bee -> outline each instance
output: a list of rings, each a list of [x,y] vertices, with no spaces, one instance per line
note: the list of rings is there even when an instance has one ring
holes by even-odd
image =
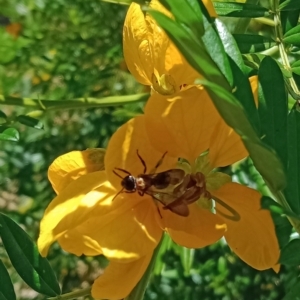
[[[206,192],[204,176],[201,172],[195,175],[189,174],[185,174],[184,170],[180,169],[172,169],[162,172],[156,173],[157,168],[160,166],[167,152],[165,152],[152,171],[147,175],[147,167],[145,162],[137,150],[137,155],[141,162],[144,168],[143,173],[135,177],[129,171],[119,168],[115,168],[114,173],[123,180],[121,182],[122,188],[115,197],[123,192],[128,193],[133,193],[137,192],[140,196],[144,196],[144,194],[150,195],[154,199],[163,204],[163,209],[167,209],[181,216],[188,216],[189,212],[188,205],[198,200],[201,195]],[[121,171],[127,175],[123,178],[117,171]],[[200,178],[195,178],[201,174]]]

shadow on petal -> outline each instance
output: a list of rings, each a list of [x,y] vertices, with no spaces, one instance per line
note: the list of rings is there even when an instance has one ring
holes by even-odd
[[[237,255],[248,264],[254,268],[261,270],[268,269],[276,266],[279,258],[279,247],[277,238],[275,232],[275,227],[269,211],[261,209],[260,204],[261,195],[257,191],[236,183],[229,183],[222,186],[218,191],[213,191],[213,195],[219,198],[238,213],[240,217],[240,221],[234,221],[229,218],[224,218],[228,229],[224,235],[228,244]],[[228,214],[228,211],[222,206],[216,203],[216,210],[224,215]]]
[[[226,230],[226,226],[223,220],[218,216],[205,209],[200,208],[196,203],[189,205],[190,215],[187,217],[182,217],[175,214],[169,211],[162,210],[162,214],[163,218],[161,222],[173,240],[178,244],[185,247],[190,248],[201,248],[214,243],[220,239],[224,234]]]

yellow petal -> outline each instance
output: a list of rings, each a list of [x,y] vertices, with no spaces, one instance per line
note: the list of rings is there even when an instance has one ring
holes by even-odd
[[[154,217],[157,213],[157,209],[150,196],[141,197],[136,194],[123,194],[114,200],[113,199],[116,193],[109,183],[104,180],[106,178],[104,172],[95,172],[81,177],[77,180],[71,183],[61,194],[54,199],[47,209],[41,223],[40,235],[38,241],[38,246],[42,255],[46,255],[49,247],[55,240],[60,239],[61,245],[67,250],[78,255],[101,252],[108,258],[113,258],[117,260],[131,260],[144,255],[155,248],[161,237],[162,231],[156,222]],[[74,244],[74,236],[79,239],[78,243]],[[93,190],[93,185],[99,184]],[[101,176],[104,178],[101,185]]]
[[[140,83],[147,85],[151,85],[158,93],[167,94],[171,94],[175,91],[179,91],[181,86],[185,84],[194,84],[195,80],[201,76],[192,68],[170,40],[164,31],[160,28],[152,17],[148,13],[144,14],[141,9],[140,5],[132,2],[127,13],[123,30],[123,47],[125,59],[129,70]],[[171,17],[170,13],[157,1],[151,1],[150,7],[163,13]]]
[[[163,95],[153,94],[148,101],[145,109],[146,125],[147,133],[152,144],[156,149],[162,152],[167,150],[169,155],[176,157],[184,158],[192,162],[204,151],[208,149],[211,135],[216,124],[221,118],[215,108],[209,96],[204,88],[193,87],[176,94],[171,97],[161,96]]]
[[[144,172],[144,167],[137,154],[137,150],[142,158],[145,162],[147,169],[145,173],[152,173],[155,166],[165,152],[168,151],[168,145],[162,148],[162,152],[159,152],[152,147],[148,139],[145,127],[145,116],[140,116],[130,120],[122,126],[114,133],[109,142],[105,158],[105,163],[108,180],[119,190],[121,190],[121,178],[112,172],[116,168],[121,168],[129,172],[135,176]],[[170,169],[175,167],[178,158],[171,158],[167,153],[161,165],[156,172],[159,172]],[[121,171],[116,170],[120,176],[125,177],[127,174]]]
[[[106,181],[106,175],[104,171],[97,171],[99,172],[90,173],[80,177],[76,181],[72,181],[50,204],[46,210],[40,225],[40,235],[38,241],[38,246],[41,253],[45,256],[47,253],[50,245],[55,241],[68,229],[75,228],[77,224],[84,221],[88,212],[93,209],[93,207],[98,201],[103,200],[114,195],[115,190],[111,188],[107,187],[107,189],[101,192],[93,190],[107,182]]]
[[[208,12],[211,17],[216,17],[218,16],[214,8],[213,3],[211,0],[202,0],[202,1],[206,8]]]
[[[201,208],[195,203],[188,206],[190,211],[189,217],[182,217],[177,215],[173,213],[168,210],[161,210],[162,216],[163,217],[161,221],[162,225],[167,231],[173,240],[178,244],[185,247],[192,248],[200,248],[214,243],[220,239],[224,234],[226,227],[223,220],[218,216],[205,209]]]
[[[88,236],[84,235],[79,231],[75,228],[75,229],[68,230],[65,234],[58,238],[58,243],[60,244],[61,248],[68,252],[72,253],[78,256],[80,256],[83,254],[87,256],[96,256],[104,253],[103,252],[101,248],[101,247],[97,241]]]
[[[123,48],[125,60],[129,70],[140,83],[147,85],[151,85],[151,79],[154,72],[156,62],[156,58],[154,51],[162,50],[162,54],[166,52],[167,45],[169,41],[165,34],[150,16],[145,17],[145,16],[139,4],[132,3],[129,8],[126,16],[123,31]]]
[[[130,293],[141,278],[145,272],[150,262],[153,253],[149,253],[149,254],[139,259],[129,263],[110,262],[109,266],[104,270],[104,274],[100,275],[95,281],[92,287],[92,294],[93,298],[98,299],[106,299],[115,300],[124,299]]]
[[[152,251],[157,245],[162,236],[162,231],[154,218],[158,214],[156,206],[151,198],[148,196],[141,197],[136,194],[124,194],[114,200],[110,208],[101,206],[101,205],[96,206],[85,222],[77,226],[76,230],[81,233],[83,237],[87,236],[94,242],[93,246],[95,251],[101,247],[102,252],[108,259],[116,261],[131,261],[140,257]],[[79,245],[69,245],[69,248],[74,247],[78,248]],[[69,243],[70,244],[74,241],[70,240]],[[106,210],[106,214],[102,212]]]
[[[54,160],[54,161],[50,166],[48,172],[48,178],[51,183],[53,188],[57,194],[63,189],[71,182],[75,180],[79,177],[85,174],[97,171],[104,170],[104,160],[105,150],[100,148],[96,148],[94,149],[88,149],[84,151],[73,151],[63,155]]]
[[[214,129],[214,131],[211,137],[210,145],[209,150],[209,160],[212,167],[220,167],[230,165],[248,156],[248,153],[239,135],[222,120],[218,124]]]
[[[213,196],[217,197],[223,201],[237,212],[240,216],[240,220],[236,221],[230,219],[231,213],[222,206],[217,203],[216,204],[217,213],[221,213],[227,215],[224,219],[227,225],[228,229],[225,235],[226,240],[231,248],[241,259],[254,268],[261,270],[276,267],[279,257],[279,247],[275,232],[275,228],[269,211],[260,208],[260,200],[261,196],[258,192],[254,190],[236,183],[227,183],[218,190],[213,192]]]

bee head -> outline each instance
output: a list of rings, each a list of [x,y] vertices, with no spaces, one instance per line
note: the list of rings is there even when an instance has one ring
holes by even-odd
[[[130,175],[129,175],[125,177],[124,177],[121,182],[122,187],[128,192],[135,192],[136,190],[136,180],[134,176]]]

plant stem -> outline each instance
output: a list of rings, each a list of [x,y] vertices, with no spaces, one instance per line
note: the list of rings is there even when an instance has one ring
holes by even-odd
[[[115,106],[127,104],[132,103],[145,101],[149,98],[149,94],[145,93],[141,94],[122,96],[115,96],[100,98],[81,98],[70,100],[46,100],[27,98],[23,98],[7,96],[0,95],[0,105],[8,105],[19,106],[36,109],[44,111],[54,110],[69,109],[77,109],[82,108],[84,109],[94,107],[100,107]]]
[[[79,290],[68,293],[54,297],[48,298],[48,300],[69,300],[79,298],[77,297],[87,296],[91,294],[91,287],[88,288]]]
[[[283,66],[288,72],[292,73],[292,72],[289,60],[286,52],[285,47],[283,40],[283,33],[280,16],[279,5],[279,0],[270,0],[271,8],[273,15],[273,19],[275,24],[274,28],[275,32],[276,41],[278,45],[279,51]],[[287,80],[292,90],[292,96],[298,101],[298,105],[300,105],[300,93],[297,86],[293,76],[290,76]]]
[[[163,241],[164,239],[164,235],[163,235],[158,245],[155,249],[153,253],[153,255],[147,269],[144,274],[140,281],[139,281],[135,287],[131,292],[124,300],[141,300],[144,298],[144,294],[148,284],[154,266],[156,262],[156,259]]]

